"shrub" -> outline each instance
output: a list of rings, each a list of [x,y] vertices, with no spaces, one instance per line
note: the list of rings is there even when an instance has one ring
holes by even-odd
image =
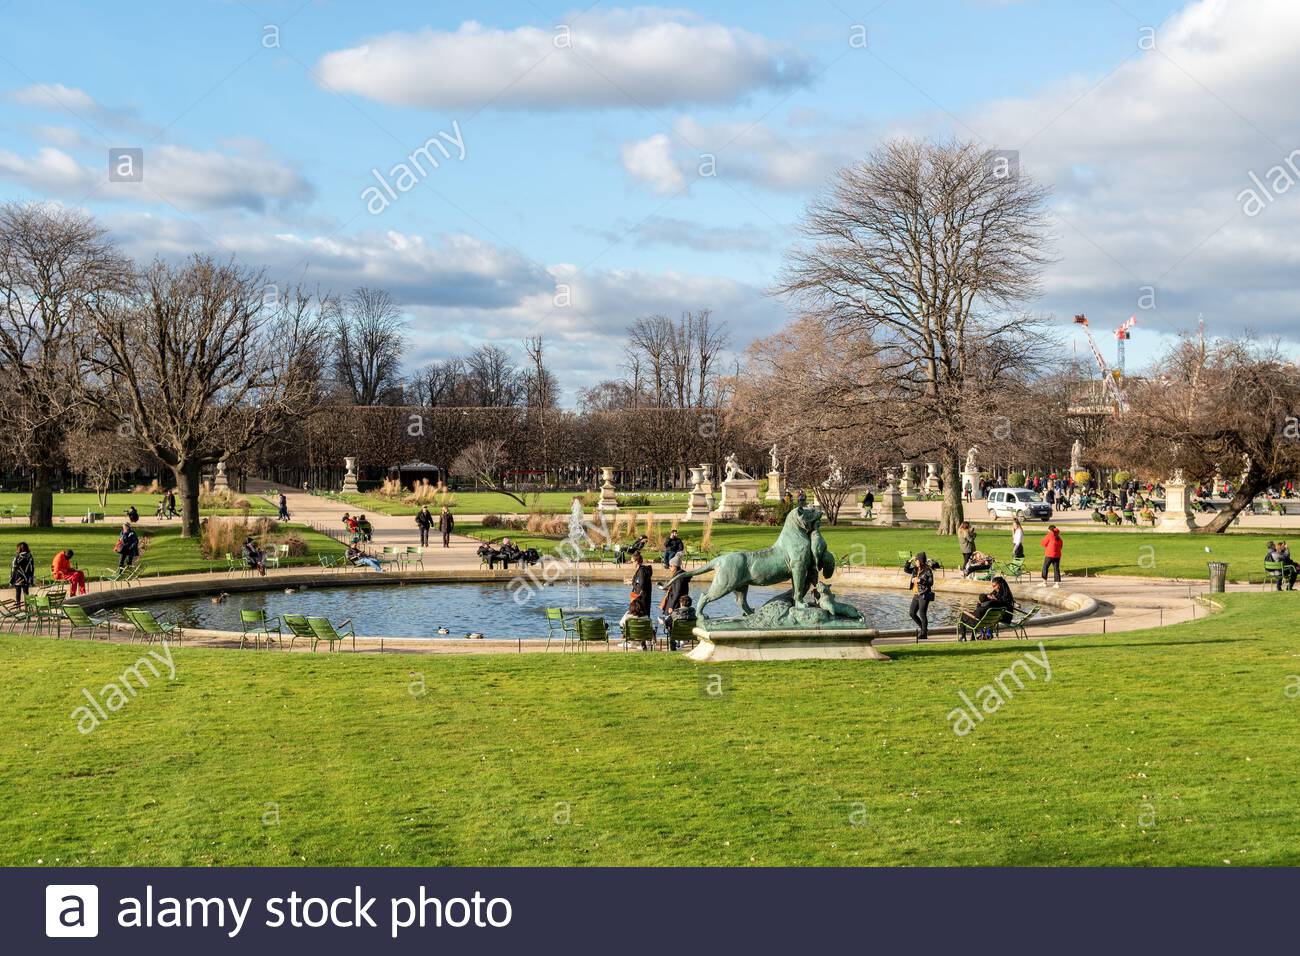
[[[229,489],[215,490],[205,487],[199,494],[199,504],[201,509],[210,510],[238,510],[247,515],[251,508],[250,502]]]
[[[211,516],[203,520],[199,546],[205,558],[212,559],[223,557],[226,553],[237,554],[242,547],[246,538],[250,536],[263,545],[272,540],[278,530],[278,523],[271,518],[261,517],[251,520],[246,517],[229,517]],[[302,541],[303,553],[307,553],[306,544]]]
[[[523,529],[533,534],[556,535],[563,535],[567,533],[568,527],[568,517],[559,515],[548,515],[538,512],[534,512],[527,517]]]
[[[487,528],[499,528],[504,524],[502,516],[498,514],[486,514],[482,520],[482,527]]]
[[[767,511],[760,501],[748,500],[741,503],[737,511],[738,520],[748,523],[767,523],[768,518]]]
[[[1120,486],[1126,484],[1131,480],[1132,476],[1130,472],[1123,470],[1118,470],[1112,474],[1112,486]]]
[[[648,507],[651,503],[650,496],[643,494],[637,494],[633,495],[625,495],[616,497],[620,508],[627,508]]]
[[[1020,487],[1025,484],[1026,478],[1025,473],[1016,471],[1017,472],[1010,472],[1007,477],[1007,487]]]

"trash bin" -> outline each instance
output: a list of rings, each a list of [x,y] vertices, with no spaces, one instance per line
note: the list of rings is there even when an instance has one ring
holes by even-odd
[[[1211,592],[1216,592],[1221,593],[1225,592],[1226,582],[1226,576],[1228,565],[1224,562],[1207,562],[1209,573]]]

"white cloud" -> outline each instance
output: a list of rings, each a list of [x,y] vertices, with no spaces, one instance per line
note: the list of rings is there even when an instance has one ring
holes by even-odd
[[[130,107],[112,107],[102,104],[84,90],[57,83],[37,83],[9,92],[6,98],[12,102],[47,112],[61,112],[81,120],[101,134],[110,130],[146,134],[156,133],[156,127],[141,120],[136,110]]]
[[[621,149],[622,166],[628,174],[634,178],[650,184],[661,195],[672,195],[682,190],[686,184],[686,178],[674,154],[672,141],[667,134],[660,133],[643,140],[624,144]]]
[[[990,146],[1021,150],[1021,168],[1053,187],[1059,262],[1048,273],[1048,303],[1064,317],[1081,310],[1119,319],[1138,311],[1139,329],[1167,332],[1194,328],[1200,312],[1214,333],[1249,329],[1296,338],[1294,277],[1300,257],[1294,238],[1300,225],[1300,181],[1254,217],[1243,214],[1241,192],[1251,186],[1250,171],[1262,177],[1300,146],[1300,99],[1278,93],[1300,86],[1300,62],[1293,51],[1300,32],[1300,4],[1285,0],[1202,0],[1189,5],[1158,29],[1155,50],[1129,59],[1108,77],[1078,77],[1034,97],[996,102],[964,118]],[[1157,310],[1137,309],[1147,285],[1155,287]]]
[[[469,20],[453,32],[425,29],[415,33],[393,32],[321,57],[316,69],[326,86],[396,105],[435,108],[478,108],[490,102],[497,108],[517,109],[654,107],[682,103],[726,103],[757,90],[783,89],[806,84],[811,76],[810,60],[794,49],[745,30],[702,21],[682,11],[640,8],[570,14],[567,25],[549,29],[523,27],[502,31]]]
[[[313,186],[295,169],[266,154],[261,148],[245,143],[232,152],[202,151],[171,145],[144,148],[144,182],[110,182],[107,150],[103,153],[102,165],[87,165],[61,149],[45,146],[29,157],[0,149],[0,175],[43,194],[79,201],[90,198],[156,204],[173,204],[184,209],[200,210],[238,208],[261,212],[272,203],[296,203],[312,198]]]

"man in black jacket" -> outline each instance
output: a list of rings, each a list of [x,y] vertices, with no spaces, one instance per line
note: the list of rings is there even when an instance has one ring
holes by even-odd
[[[416,516],[416,523],[419,530],[421,547],[428,546],[429,535],[433,525],[433,519],[427,505],[422,505]]]

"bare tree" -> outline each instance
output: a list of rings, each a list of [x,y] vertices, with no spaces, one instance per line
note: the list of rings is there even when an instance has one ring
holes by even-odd
[[[480,439],[471,443],[458,454],[451,465],[451,472],[454,476],[469,479],[491,491],[505,495],[521,505],[527,506],[527,502],[519,495],[505,487],[502,476],[507,461],[505,441],[500,439]]]
[[[945,493],[938,533],[953,534],[963,517],[959,473],[963,443],[969,442],[973,416],[982,411],[972,392],[998,386],[998,376],[1009,370],[1032,368],[1045,352],[1046,330],[1016,310],[1038,293],[1038,277],[1046,261],[1045,191],[1023,173],[1008,178],[976,144],[895,140],[886,144],[865,161],[839,171],[824,194],[807,211],[802,229],[808,241],[790,253],[779,288],[840,336],[852,333],[861,346],[873,350],[882,375],[903,387],[918,441],[932,449],[941,462]]]
[[[546,364],[543,339],[540,334],[524,340],[523,344],[528,360],[528,367],[523,377],[523,388],[526,406],[536,409],[554,408],[558,403],[559,393],[559,382]]]
[[[1108,437],[1099,453],[1118,467],[1141,461],[1149,479],[1159,484],[1177,469],[1196,479],[1209,480],[1217,471],[1235,482],[1233,498],[1201,532],[1222,533],[1262,492],[1300,475],[1300,367],[1284,358],[1274,347],[1262,346],[1247,337],[1210,344],[1185,337],[1173,346],[1141,381],[1127,385],[1131,407],[1107,432]]]
[[[76,472],[84,477],[89,486],[94,490],[101,508],[107,507],[107,497],[115,481],[141,466],[141,456],[134,442],[127,439],[119,432],[114,422],[101,422],[97,425],[85,425],[74,428],[65,438],[68,458]]]
[[[248,450],[283,431],[293,420],[309,414],[321,397],[312,370],[319,367],[320,314],[306,294],[294,294],[271,306],[263,302],[263,276],[232,264],[218,264],[209,258],[197,256],[177,267],[158,261],[139,278],[131,295],[95,311],[98,340],[95,363],[105,395],[115,403],[139,445],[173,471],[182,502],[182,536],[191,537],[198,531],[200,478],[204,467]]]
[[[658,314],[637,319],[628,329],[627,364],[634,367],[642,381],[639,387],[649,393],[650,404],[662,407],[668,396],[668,386],[670,375],[670,352],[673,335],[672,323],[666,316]]]
[[[522,375],[504,350],[494,345],[484,345],[474,350],[465,360],[466,371],[472,404],[478,407],[511,407],[520,403]]]
[[[334,325],[334,366],[337,379],[356,405],[372,405],[384,403],[394,396],[400,384],[401,364],[405,346],[405,330],[401,312],[391,295],[385,290],[359,286],[342,302],[332,301],[328,310]]]
[[[117,251],[101,226],[87,215],[52,205],[0,205],[0,366],[4,366],[0,412],[7,452],[32,470],[31,526],[50,527],[53,520],[53,480],[63,460],[63,438],[84,397],[83,384],[88,343],[88,316],[97,301],[120,290],[131,267]]]

